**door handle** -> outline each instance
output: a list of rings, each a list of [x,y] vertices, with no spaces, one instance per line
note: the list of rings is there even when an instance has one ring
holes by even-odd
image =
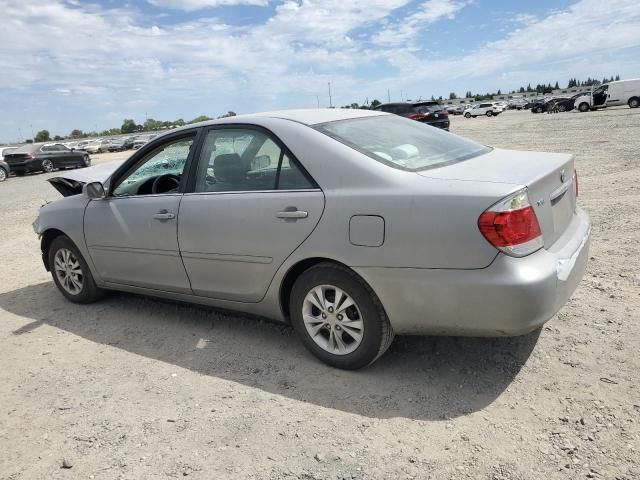
[[[293,210],[288,210],[282,211],[277,213],[277,218],[288,219],[298,219],[307,218],[308,216],[308,212],[306,211],[295,210],[291,209]]]
[[[167,211],[168,210],[161,210],[161,211],[153,215],[153,218],[159,220],[168,220],[173,219],[175,218],[175,214]]]

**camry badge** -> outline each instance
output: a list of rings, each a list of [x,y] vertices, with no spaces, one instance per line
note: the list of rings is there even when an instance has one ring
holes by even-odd
[[[564,169],[563,169],[560,174],[560,179],[563,184],[566,180],[566,174]]]

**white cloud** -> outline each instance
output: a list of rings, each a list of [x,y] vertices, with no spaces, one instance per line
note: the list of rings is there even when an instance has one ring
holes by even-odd
[[[146,0],[152,5],[165,8],[182,10],[187,11],[192,11],[223,6],[245,5],[264,6],[268,5],[268,0]]]
[[[428,0],[423,2],[419,9],[415,11],[407,17],[392,24],[373,36],[373,42],[380,45],[389,46],[397,46],[409,43],[413,44],[417,42],[417,35],[424,27],[443,19],[453,19],[456,13],[470,3],[469,1],[451,0]]]
[[[424,34],[436,22],[452,18],[467,4],[467,0],[429,0],[416,3],[409,0],[278,0],[272,18],[251,25],[233,26],[206,14],[195,20],[170,23],[162,17],[151,17],[135,7],[108,8],[94,3],[29,0],[0,0],[4,28],[0,29],[0,100],[5,115],[13,98],[24,98],[45,123],[47,109],[54,100],[72,122],[76,112],[86,108],[86,115],[108,118],[117,111],[132,115],[165,109],[176,116],[232,110],[240,111],[315,105],[317,93],[326,98],[327,82],[331,81],[341,105],[383,93],[390,87],[428,96],[436,92],[424,90],[429,81],[448,93],[451,82],[466,82],[462,89],[474,89],[474,78],[490,78],[496,82],[543,81],[546,71],[555,75],[547,81],[561,80],[553,72],[572,72],[565,77],[598,74],[598,69],[615,65],[616,54],[626,48],[640,46],[640,11],[635,0],[581,0],[564,12],[555,12],[543,17],[519,17],[518,28],[497,41],[481,44],[469,54],[445,58],[431,54]],[[233,0],[189,0],[181,6],[211,5]],[[8,117],[16,123],[23,111],[17,101]],[[634,61],[630,56],[623,65],[631,70]],[[50,122],[60,122],[60,115],[51,116]],[[396,20],[399,13],[407,13],[402,20]],[[623,72],[607,70],[608,75]]]

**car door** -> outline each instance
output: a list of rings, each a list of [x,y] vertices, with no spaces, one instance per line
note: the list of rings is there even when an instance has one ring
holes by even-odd
[[[217,126],[207,131],[192,177],[192,183],[181,204],[178,236],[182,258],[190,279],[194,295],[245,302],[258,302],[263,298],[275,273],[287,257],[312,233],[324,210],[324,195],[287,148],[268,131],[252,126]]]
[[[58,144],[51,146],[55,153],[55,161],[54,163],[56,167],[66,167],[75,166],[77,161],[72,151],[63,145]]]
[[[182,197],[181,188],[182,176],[194,149],[195,132],[177,137],[173,136],[159,144],[151,145],[132,160],[132,165],[121,174],[116,173],[106,198],[91,201],[86,209],[84,221],[85,238],[91,258],[102,280],[115,284],[129,285],[179,293],[191,293],[189,282],[179,252],[177,237],[178,211]]]

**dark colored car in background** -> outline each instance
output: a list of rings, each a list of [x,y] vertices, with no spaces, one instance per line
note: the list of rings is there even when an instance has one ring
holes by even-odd
[[[22,175],[26,173],[39,171],[50,172],[57,168],[76,168],[89,166],[91,161],[89,155],[86,151],[70,149],[60,144],[35,143],[22,146],[6,155],[4,159],[9,166],[11,171],[17,175]]]
[[[1,182],[5,181],[8,177],[10,172],[10,168],[6,162],[0,158],[0,182]]]
[[[374,109],[377,110],[402,116],[436,127],[443,129],[448,131],[450,126],[447,110],[437,102],[431,101],[426,102],[402,102],[381,104]]]

